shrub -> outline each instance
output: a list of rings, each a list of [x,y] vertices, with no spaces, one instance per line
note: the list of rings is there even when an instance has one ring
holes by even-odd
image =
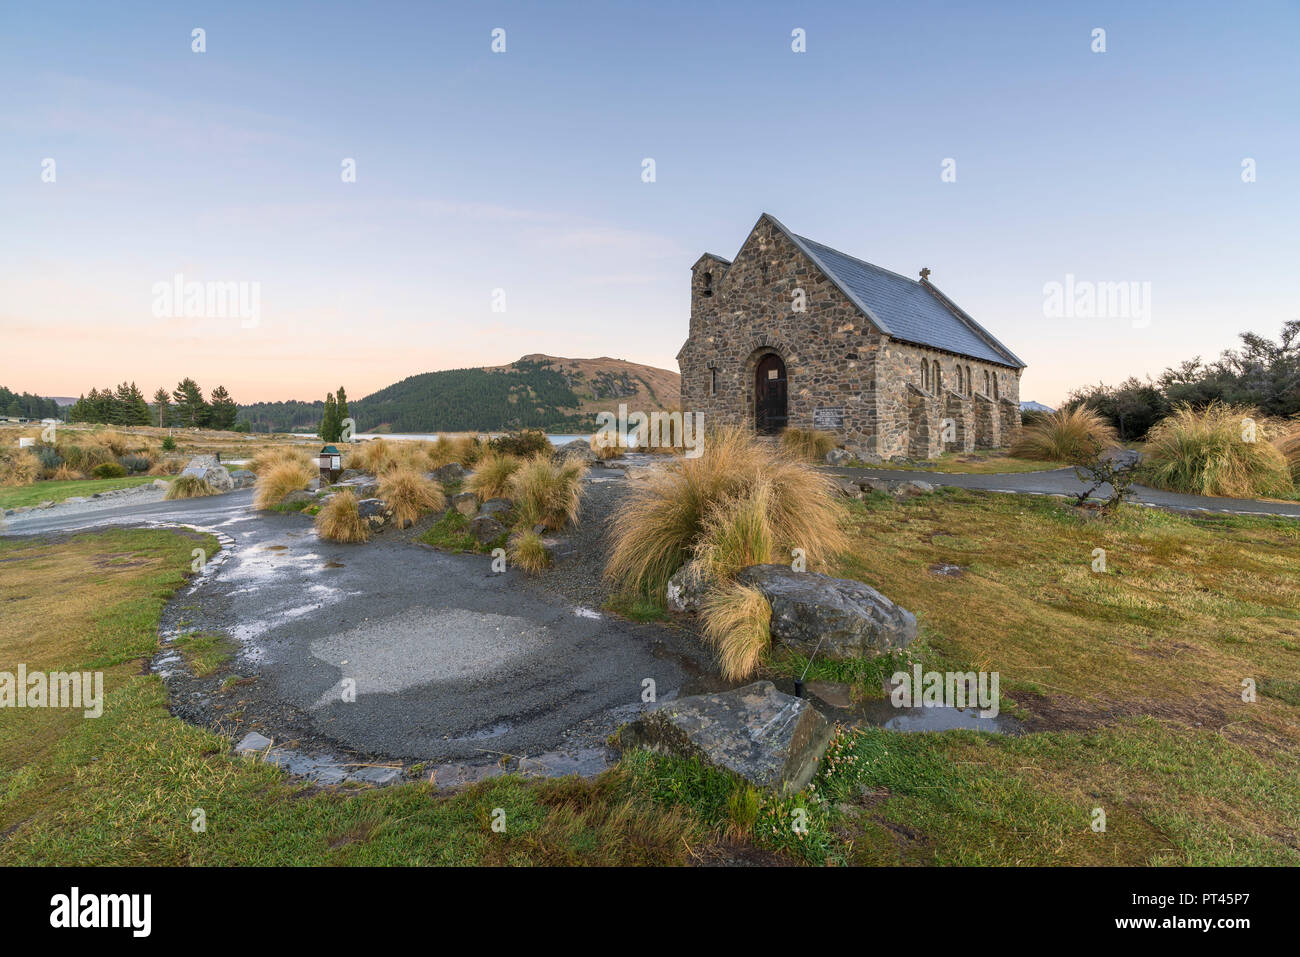
[[[97,465],[117,462],[114,454],[106,445],[88,443],[83,445],[68,444],[61,447],[61,453],[65,462],[73,468],[85,473],[90,474]]]
[[[774,555],[800,547],[812,567],[826,563],[847,545],[840,523],[844,512],[834,496],[829,478],[812,467],[763,448],[745,428],[724,428],[707,436],[700,457],[677,459],[651,474],[628,494],[612,522],[612,549],[604,574],[625,588],[661,601],[671,574],[694,556],[707,528],[715,527],[714,509],[727,508],[732,501],[752,497],[766,485],[766,513]]]
[[[183,467],[183,463],[179,460],[175,459],[165,459],[154,463],[149,469],[147,474],[154,476],[165,476],[174,475],[181,471]]]
[[[1253,498],[1288,495],[1294,491],[1291,472],[1285,454],[1266,438],[1279,427],[1259,418],[1256,409],[1214,402],[1199,412],[1183,404],[1149,430],[1142,469],[1146,481],[1158,488],[1201,495]],[[1255,420],[1255,438],[1248,442],[1244,433],[1246,419]]]
[[[509,489],[511,476],[523,465],[522,460],[515,456],[490,450],[480,457],[473,472],[466,478],[465,489],[475,493],[480,502],[505,495]]]
[[[455,462],[468,468],[478,461],[483,451],[483,446],[478,437],[474,435],[454,436],[440,435],[437,441],[431,444],[428,453],[430,467],[435,468]]]
[[[217,494],[216,490],[210,485],[206,479],[191,475],[182,475],[173,480],[169,485],[164,497],[166,500],[185,499],[210,496]]]
[[[512,538],[508,543],[508,554],[512,563],[529,573],[536,573],[548,567],[551,563],[551,556],[539,535],[529,530]]]
[[[491,449],[497,452],[522,458],[533,456],[542,453],[552,453],[553,447],[546,433],[538,429],[527,429],[498,436],[489,440],[488,444]]]
[[[83,479],[83,474],[71,468],[65,463],[58,467],[52,477],[55,481],[65,481]]]
[[[781,436],[780,445],[782,450],[797,460],[820,463],[824,462],[827,454],[837,446],[832,434],[817,430],[794,428],[786,428]]]
[[[63,459],[55,446],[44,444],[39,444],[32,450],[39,460],[43,470],[54,471],[58,469],[63,463]]]
[[[534,456],[522,464],[510,477],[510,491],[519,525],[529,528],[539,524],[554,530],[576,521],[580,510],[583,477],[587,470],[586,463],[570,458],[560,463],[554,462],[548,454]]]
[[[169,435],[164,437],[161,443],[161,449],[166,452],[172,452],[176,450],[177,446],[173,437]]]
[[[26,486],[35,483],[41,471],[40,459],[28,449],[9,451],[0,458],[0,486]]]
[[[98,479],[120,478],[127,476],[127,470],[119,463],[114,461],[101,463],[93,467],[90,473],[93,478]]]
[[[148,456],[137,453],[129,453],[120,457],[118,461],[128,473],[135,474],[141,474],[147,472],[153,464]]]
[[[421,473],[410,467],[398,467],[385,472],[379,479],[379,495],[393,511],[398,528],[403,528],[427,512],[442,509],[446,504],[445,495],[438,484],[424,477]]]
[[[332,541],[347,543],[359,543],[367,541],[370,536],[370,528],[368,522],[361,517],[357,500],[352,491],[345,489],[332,496],[315,518],[315,527],[320,537]]]
[[[298,461],[291,459],[286,459],[270,466],[258,473],[255,490],[254,502],[256,509],[266,509],[278,504],[290,493],[305,489],[316,475],[310,468]]]
[[[706,594],[701,606],[705,637],[716,649],[722,674],[728,680],[741,680],[750,676],[758,667],[770,643],[771,606],[758,589],[732,581],[724,584]]]
[[[1117,433],[1105,418],[1086,406],[1081,405],[1077,407],[1044,414],[1032,424],[1023,426],[1010,451],[1013,457],[1045,461],[1059,461],[1082,465],[1094,461],[1101,452],[1118,445]]]

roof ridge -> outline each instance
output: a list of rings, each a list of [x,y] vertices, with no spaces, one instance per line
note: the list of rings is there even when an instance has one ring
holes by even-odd
[[[847,253],[821,242],[802,236],[798,236],[801,240],[821,247],[862,265],[890,275],[917,285],[925,285],[917,280]]]

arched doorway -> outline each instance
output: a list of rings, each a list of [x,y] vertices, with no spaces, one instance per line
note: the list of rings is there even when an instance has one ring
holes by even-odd
[[[776,354],[769,353],[763,356],[756,365],[755,378],[755,428],[758,433],[771,435],[779,433],[786,427],[788,417],[786,368],[782,359]]]

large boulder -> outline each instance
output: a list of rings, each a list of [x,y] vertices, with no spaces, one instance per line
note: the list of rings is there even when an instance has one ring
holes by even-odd
[[[906,646],[917,636],[916,617],[869,586],[854,580],[837,579],[817,573],[797,572],[785,565],[765,564],[742,569],[736,579],[759,590],[773,607],[770,628],[772,639],[805,656],[815,653],[827,658],[840,659],[871,656]]]
[[[186,465],[186,469],[193,468],[208,468],[221,466],[219,453],[201,454],[193,456]]]
[[[228,473],[235,489],[241,489],[251,487],[256,484],[256,474],[250,470],[244,469],[237,469]]]
[[[852,453],[847,450],[838,448],[830,450],[826,455],[825,460],[826,464],[833,466],[840,466],[847,465],[854,457]]]
[[[479,505],[477,497],[473,492],[461,492],[452,497],[451,502],[456,511],[462,515],[468,517],[472,517],[478,513]]]
[[[480,514],[487,516],[498,516],[509,512],[513,507],[513,502],[510,498],[491,498],[483,503],[480,509]]]
[[[778,790],[799,790],[815,776],[817,764],[833,733],[827,721],[808,701],[780,692],[770,681],[761,681],[727,692],[687,697],[662,704],[620,730],[618,741],[621,748],[641,747],[686,757],[692,757],[742,776],[757,786]]]
[[[206,480],[213,489],[220,492],[231,491],[235,486],[228,470],[223,466],[194,465],[190,464],[182,471],[181,475],[194,477]],[[198,458],[212,458],[209,456],[199,456]]]
[[[392,511],[383,500],[376,498],[361,499],[357,504],[360,517],[368,522],[371,527],[381,527],[391,517]]]
[[[587,441],[578,439],[557,448],[554,453],[555,461],[565,461],[571,459],[577,459],[589,465],[595,465],[600,459]]]

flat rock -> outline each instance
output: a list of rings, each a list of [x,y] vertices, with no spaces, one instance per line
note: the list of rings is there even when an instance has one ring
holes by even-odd
[[[833,731],[828,723],[808,701],[780,692],[770,681],[761,681],[727,692],[687,697],[663,704],[622,729],[619,736],[620,747],[641,747],[686,757],[695,757],[710,765],[731,771],[756,785],[775,790],[801,790],[812,778]]]
[[[917,632],[915,616],[866,584],[852,580],[832,578],[818,573],[796,572],[784,565],[765,564],[747,567],[737,574],[737,580],[755,587],[767,598],[772,608],[771,637],[790,649],[806,656],[816,654],[833,659],[868,657],[905,646],[915,639]]]
[[[480,509],[480,515],[496,516],[510,511],[513,507],[513,501],[508,498],[495,498],[487,500],[483,503]]]
[[[358,501],[358,511],[361,518],[367,521],[373,526],[382,526],[392,514],[387,504],[380,499],[374,498],[369,498]]]
[[[256,474],[249,470],[243,468],[228,472],[233,484],[233,488],[240,489],[251,487],[256,484]]]
[[[296,490],[285,495],[281,500],[279,504],[284,505],[290,505],[315,501],[315,497],[313,493],[305,490]]]
[[[565,461],[571,459],[576,459],[590,465],[596,464],[600,459],[587,441],[578,439],[557,448],[553,454],[556,461]]]
[[[235,749],[237,753],[259,752],[264,751],[272,745],[272,741],[262,734],[255,732],[248,732],[237,744]]]
[[[461,492],[452,497],[452,505],[462,516],[471,517],[477,514],[479,506],[477,496],[471,492]]]

